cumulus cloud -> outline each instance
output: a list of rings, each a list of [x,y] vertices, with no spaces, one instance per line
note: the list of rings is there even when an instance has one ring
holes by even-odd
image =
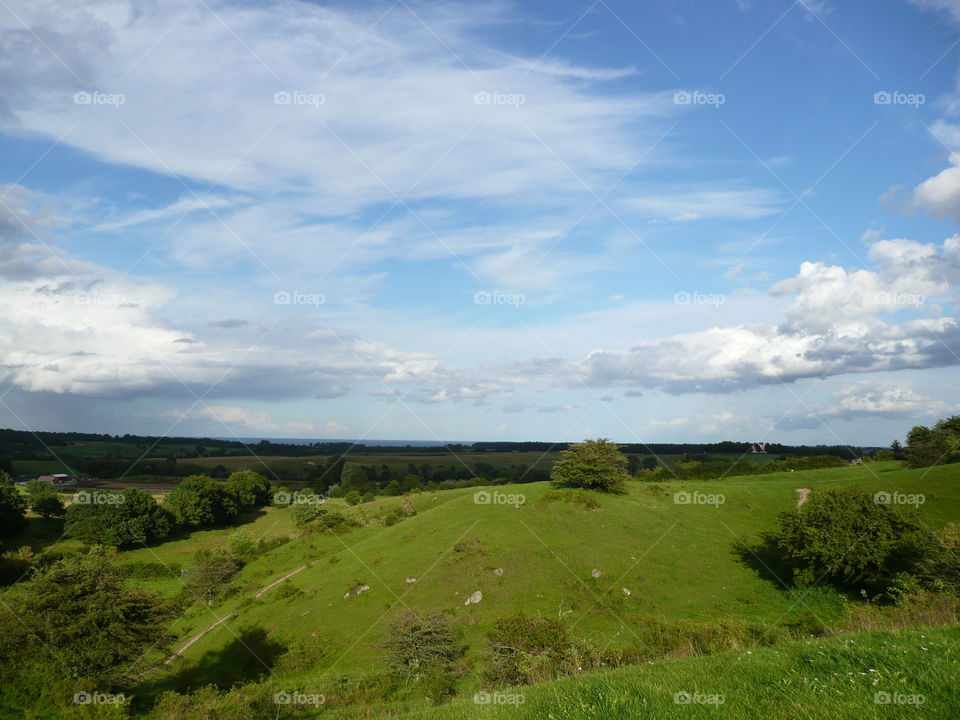
[[[949,410],[949,406],[942,401],[920,394],[908,387],[889,383],[878,385],[860,383],[834,392],[830,402],[787,415],[777,421],[777,429],[788,430],[816,428],[835,419],[847,421],[863,418],[883,418],[898,419],[936,416]]]
[[[960,238],[953,237],[938,247],[905,240],[884,240],[873,243],[869,256],[874,268],[853,270],[819,263],[803,263],[799,275],[774,285],[770,294],[793,298],[780,325],[758,323],[714,328],[641,343],[626,351],[596,350],[574,364],[572,381],[605,387],[614,383],[659,388],[672,393],[721,392],[824,376],[960,364],[960,334],[955,317],[943,314],[933,300],[946,295],[957,281],[960,264]]]

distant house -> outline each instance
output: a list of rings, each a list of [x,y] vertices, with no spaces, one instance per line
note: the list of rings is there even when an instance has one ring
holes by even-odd
[[[43,475],[38,478],[41,482],[47,482],[56,485],[74,484],[77,479],[67,474],[59,473],[55,473],[57,474]]]

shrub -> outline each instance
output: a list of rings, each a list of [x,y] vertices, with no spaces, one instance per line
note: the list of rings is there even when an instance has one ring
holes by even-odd
[[[801,585],[813,585],[822,578],[840,587],[868,591],[885,591],[898,573],[912,570],[933,548],[932,534],[921,524],[917,510],[904,510],[875,502],[873,496],[855,489],[838,489],[815,492],[801,508],[779,513],[779,529],[769,535],[768,539],[792,568],[795,582]]]
[[[120,491],[112,491],[108,494],[97,490],[90,492],[90,502],[72,504],[67,508],[64,529],[66,535],[91,544],[101,544],[119,547],[135,546],[165,538],[169,533],[172,525],[170,514],[143,490],[128,488]]]
[[[298,527],[304,527],[326,513],[326,510],[316,503],[298,503],[291,506],[290,513],[294,523]]]
[[[350,490],[352,491],[347,492],[344,498],[347,503],[352,506],[358,505],[363,501],[360,493],[355,490]]]
[[[50,492],[39,496],[34,499],[31,504],[31,510],[38,515],[45,519],[64,517],[66,510],[63,501],[59,495],[54,492]]]
[[[195,564],[186,577],[185,584],[185,590],[192,599],[210,604],[230,593],[230,582],[242,568],[239,561],[227,551],[222,549],[217,551],[203,550],[198,551],[194,556]]]
[[[22,531],[26,525],[25,515],[28,504],[6,472],[0,471],[0,536],[5,538],[14,537]]]
[[[937,534],[933,551],[920,565],[919,572],[921,578],[934,589],[938,591],[946,591],[960,596],[960,525],[951,523]]]
[[[173,516],[177,524],[189,528],[195,528],[207,525],[223,523],[236,517],[239,513],[241,504],[231,486],[203,475],[193,475],[187,477],[172,491],[167,496],[163,505]]]
[[[536,617],[520,614],[499,620],[488,636],[489,663],[485,674],[488,682],[506,685],[520,685],[552,680],[575,671],[574,647],[562,622],[550,618]]]
[[[308,636],[294,641],[279,658],[274,670],[283,673],[295,672],[307,670],[313,667],[326,656],[327,641],[319,637],[313,636]]]
[[[552,479],[555,484],[562,487],[573,487],[617,493],[624,492],[628,475],[626,468],[627,460],[619,450],[618,446],[605,439],[599,439],[573,444],[561,453],[561,457],[553,466]]]
[[[423,614],[410,610],[403,610],[390,622],[389,637],[383,646],[387,651],[386,660],[393,674],[408,679],[418,680],[431,675],[437,671],[450,674],[453,670],[461,651],[446,618],[440,614]]]

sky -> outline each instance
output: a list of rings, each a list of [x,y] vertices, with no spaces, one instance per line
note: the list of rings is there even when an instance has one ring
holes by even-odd
[[[571,440],[602,436],[625,442],[767,441],[794,444],[886,445],[913,427],[960,411],[960,332],[956,317],[960,271],[960,0],[755,0],[439,2],[310,2],[306,0],[0,0],[0,427],[184,436],[450,440]]]

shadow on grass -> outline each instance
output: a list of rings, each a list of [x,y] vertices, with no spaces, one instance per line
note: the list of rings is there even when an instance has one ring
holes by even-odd
[[[794,588],[793,577],[793,568],[783,557],[782,552],[772,537],[764,534],[758,542],[751,544],[744,542],[738,542],[734,544],[733,552],[743,564],[752,569],[762,578],[772,583],[780,590],[788,590]]]

